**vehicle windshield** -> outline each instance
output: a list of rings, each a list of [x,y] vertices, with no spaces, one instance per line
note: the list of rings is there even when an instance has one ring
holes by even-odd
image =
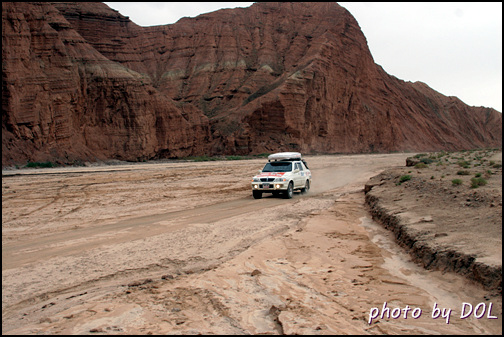
[[[263,169],[262,172],[288,172],[292,171],[292,163],[290,162],[268,162]]]

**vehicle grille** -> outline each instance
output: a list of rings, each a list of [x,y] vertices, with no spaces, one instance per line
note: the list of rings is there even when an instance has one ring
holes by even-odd
[[[261,182],[273,182],[275,178],[260,178]]]

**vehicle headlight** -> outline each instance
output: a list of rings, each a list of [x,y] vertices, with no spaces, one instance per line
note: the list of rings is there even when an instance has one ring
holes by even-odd
[[[258,178],[253,178],[252,182],[260,182],[260,179]]]
[[[284,178],[275,178],[274,182],[282,182],[287,180]]]

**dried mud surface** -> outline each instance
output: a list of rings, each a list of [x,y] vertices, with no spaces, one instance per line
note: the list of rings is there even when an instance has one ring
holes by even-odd
[[[420,155],[410,158],[410,166],[387,170],[372,178],[366,187],[366,202],[370,206],[373,217],[394,233],[398,242],[409,251],[414,260],[426,268],[456,272],[482,285],[489,290],[502,294],[502,153],[494,150],[481,150],[447,153],[443,152]],[[401,182],[401,178],[410,176],[409,180]],[[428,164],[420,162],[423,158]]]
[[[386,169],[403,169],[407,154],[385,155],[321,156],[307,157],[314,179],[310,193],[287,200],[273,197],[254,200],[249,189],[250,178],[265,164],[263,159],[211,162],[166,162],[93,167],[3,171],[2,188],[2,330],[4,334],[440,334],[502,334],[502,297],[457,274],[425,269],[410,261],[410,257],[394,241],[393,235],[372,220],[365,202],[364,186],[370,179]],[[368,323],[371,308],[419,308],[420,318],[383,316]],[[479,319],[472,316],[461,320],[461,305],[465,302],[475,306],[483,302],[489,313]],[[432,317],[434,305],[451,310],[450,320]]]

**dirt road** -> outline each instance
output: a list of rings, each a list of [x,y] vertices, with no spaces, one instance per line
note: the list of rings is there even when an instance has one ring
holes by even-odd
[[[2,182],[2,328],[4,334],[337,334],[501,333],[502,305],[479,288],[456,276],[423,270],[412,263],[393,242],[389,234],[372,221],[364,205],[363,186],[370,177],[389,167],[404,166],[406,154],[387,155],[321,156],[306,157],[315,179],[308,195],[297,194],[290,200],[272,197],[253,200],[249,187],[250,178],[265,164],[263,159],[195,163],[178,162],[74,168],[4,171]],[[485,311],[483,318],[460,318],[464,302]],[[445,317],[437,317],[433,307],[444,309]],[[384,315],[369,322],[370,315],[378,311]]]

